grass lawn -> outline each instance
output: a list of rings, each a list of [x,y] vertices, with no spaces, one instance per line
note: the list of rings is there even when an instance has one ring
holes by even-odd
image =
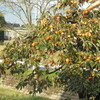
[[[4,88],[0,87],[0,100],[49,100],[51,99],[40,97],[34,97],[27,95],[21,93],[15,90],[9,89]]]
[[[0,51],[2,51],[4,49],[5,45],[0,45]]]

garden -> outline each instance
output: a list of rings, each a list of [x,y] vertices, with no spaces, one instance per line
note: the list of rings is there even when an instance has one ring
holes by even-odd
[[[33,95],[37,93],[42,93],[44,89],[45,90],[53,86],[55,87],[64,88],[65,91],[70,91],[74,92],[78,94],[80,99],[89,100],[100,100],[100,10],[89,10],[87,9],[83,10],[79,9],[79,5],[82,5],[85,1],[89,1],[87,0],[79,0],[80,2],[76,0],[61,0],[57,2],[57,3],[53,8],[53,14],[49,12],[48,11],[43,13],[40,18],[37,22],[38,22],[36,26],[34,26],[34,31],[28,36],[24,38],[18,38],[12,43],[10,43],[6,44],[6,48],[3,49],[3,57],[4,61],[2,65],[4,67],[0,67],[0,70],[1,74],[6,74],[7,70],[8,71],[13,75],[18,75],[22,77],[16,87],[17,89],[21,89],[29,85],[31,86],[31,90],[28,92]],[[17,63],[17,61],[21,61],[25,63]],[[40,69],[42,65],[43,69]],[[24,74],[30,71],[28,74]]]

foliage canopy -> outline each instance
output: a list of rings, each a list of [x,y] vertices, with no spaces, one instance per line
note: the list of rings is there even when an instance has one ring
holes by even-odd
[[[5,26],[6,22],[3,14],[0,12],[0,28],[3,28]]]

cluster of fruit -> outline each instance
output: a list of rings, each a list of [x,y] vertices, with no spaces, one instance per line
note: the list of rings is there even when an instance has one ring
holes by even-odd
[[[91,32],[90,31],[88,32],[83,33],[82,30],[78,29],[77,31],[77,35],[83,37],[88,37],[92,36]]]

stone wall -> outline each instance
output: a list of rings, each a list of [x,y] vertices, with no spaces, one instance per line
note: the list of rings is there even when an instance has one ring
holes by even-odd
[[[57,92],[53,92],[53,91],[48,94],[45,92],[44,92],[40,94],[37,94],[41,96],[47,97],[53,100],[79,100],[78,94],[72,92],[66,91],[66,92],[62,90],[61,90]],[[48,89],[48,91],[49,91],[49,90]]]
[[[63,91],[62,89],[55,87],[50,87],[52,88],[48,88],[46,91],[42,91],[44,92],[40,94],[38,93],[35,95],[40,96],[51,98],[49,99],[53,100],[79,100],[78,94],[68,91]],[[11,76],[7,76],[5,79],[5,76],[2,76],[0,79],[0,85],[4,87],[15,89],[16,83],[18,83],[18,81],[17,77]],[[23,92],[24,94],[28,94],[28,92],[29,94],[28,89],[31,89],[31,87],[26,88],[28,87],[25,88],[21,90],[19,90],[19,92]]]

